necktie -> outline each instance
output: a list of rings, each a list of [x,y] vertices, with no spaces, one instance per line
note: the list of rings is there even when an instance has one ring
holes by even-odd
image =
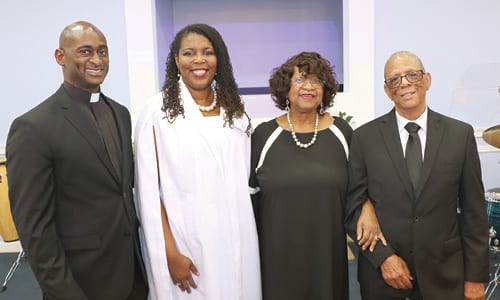
[[[409,132],[409,137],[406,146],[405,158],[409,174],[415,191],[416,191],[419,183],[420,175],[422,164],[422,150],[420,140],[418,135],[418,131],[420,127],[417,123],[410,122],[405,125],[405,129]]]

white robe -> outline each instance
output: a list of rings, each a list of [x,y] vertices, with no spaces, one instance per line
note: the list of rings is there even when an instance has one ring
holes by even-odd
[[[152,98],[138,120],[135,132],[136,182],[135,187],[139,218],[141,222],[141,240],[150,290],[150,300],[176,299],[208,299],[212,300],[261,299],[260,269],[257,234],[248,188],[248,181],[250,157],[250,140],[245,131],[248,123],[246,119],[235,119],[234,128],[223,127],[222,108],[220,116],[204,117],[181,80],[181,97],[185,111],[185,118],[179,115],[173,123],[169,123],[161,110],[162,102],[161,93]],[[200,273],[200,277],[192,275],[198,287],[189,294],[183,292],[174,284],[168,271],[160,213],[160,197],[166,209],[172,233],[180,253],[190,258]],[[155,128],[159,159],[160,183],[158,178],[152,127]]]

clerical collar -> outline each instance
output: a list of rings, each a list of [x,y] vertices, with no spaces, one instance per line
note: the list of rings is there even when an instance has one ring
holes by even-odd
[[[100,97],[100,93],[93,93],[91,94],[90,103],[94,103],[98,102]]]
[[[89,102],[93,103],[94,102],[98,102],[100,97],[100,93],[92,93],[92,94],[87,91],[74,86],[69,83],[65,81],[63,85],[65,89],[73,100],[77,101],[84,104],[88,104]]]

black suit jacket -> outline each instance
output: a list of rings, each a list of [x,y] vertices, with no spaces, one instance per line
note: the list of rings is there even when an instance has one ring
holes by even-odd
[[[346,208],[346,224],[351,236],[355,237],[355,229],[361,203],[368,197],[372,199],[383,232],[389,244],[386,248],[379,243],[373,253],[366,251],[359,257],[358,276],[363,292],[398,293],[404,296],[405,291],[396,291],[384,283],[378,268],[385,259],[394,253],[402,257],[410,267],[413,276],[417,281],[424,299],[463,299],[463,281],[488,282],[488,227],[479,158],[472,126],[428,110],[428,124],[422,176],[418,190],[414,193],[406,167],[394,110],[362,126],[355,131],[352,138],[349,165],[349,191]]]
[[[96,122],[91,113],[84,105],[72,99],[62,85],[55,93],[35,108],[14,120],[9,132],[6,146],[7,166],[9,177],[9,195],[12,212],[21,243],[30,264],[44,294],[50,299],[125,299],[130,292],[134,277],[134,257],[140,259],[137,231],[138,225],[133,202],[133,170],[130,115],[125,107],[106,97],[115,117],[121,141],[122,154],[122,174],[116,174],[98,130]]]

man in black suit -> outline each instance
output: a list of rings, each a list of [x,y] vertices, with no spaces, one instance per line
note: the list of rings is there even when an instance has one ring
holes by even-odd
[[[434,300],[484,299],[484,282],[488,281],[488,228],[479,158],[473,130],[470,125],[439,114],[429,109],[426,103],[426,93],[431,84],[431,77],[416,54],[401,51],[391,55],[385,66],[385,92],[394,103],[394,110],[358,128],[352,136],[349,164],[349,192],[346,207],[346,224],[350,233],[354,237],[360,209],[365,199],[371,198],[388,246],[377,244],[373,252],[364,250],[359,257],[358,274],[363,300],[417,299]],[[410,133],[405,127],[408,122],[415,123],[415,132]],[[414,155],[418,157],[415,164],[409,163]]]
[[[133,171],[130,115],[126,108],[101,93],[100,86],[108,72],[109,62],[107,42],[101,31],[94,25],[81,21],[67,26],[60,35],[59,48],[55,50],[55,60],[62,67],[64,82],[54,94],[33,109],[14,120],[9,131],[6,148],[7,166],[9,177],[9,195],[13,217],[23,249],[46,299],[83,299],[100,300],[147,299],[147,288],[138,240],[138,226],[133,199]]]

